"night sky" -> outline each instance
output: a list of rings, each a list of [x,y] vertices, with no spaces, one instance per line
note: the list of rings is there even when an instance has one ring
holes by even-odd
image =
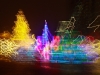
[[[14,21],[16,21],[16,16],[15,16],[20,8],[21,9],[22,9],[30,26],[31,32],[31,33],[37,35],[35,36],[39,35],[42,35],[42,33],[44,25],[44,20],[46,19],[48,23],[48,25],[50,32],[54,35],[58,25],[58,21],[67,20],[69,20],[71,16],[76,3],[77,3],[78,0],[0,0],[0,33],[1,33],[6,30],[10,32],[12,32],[12,28],[15,24],[14,25]]]

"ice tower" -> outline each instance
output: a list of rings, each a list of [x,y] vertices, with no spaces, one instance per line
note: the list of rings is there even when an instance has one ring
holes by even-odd
[[[74,25],[75,21],[76,21],[74,17],[71,17],[70,21],[60,21],[60,25],[58,29],[57,30],[57,36],[59,36],[60,41],[58,46],[58,50],[55,50],[55,48],[52,49],[51,57],[50,58],[51,62],[64,63],[84,63],[88,61],[86,53],[85,53],[83,48],[80,47],[81,42],[85,39],[85,36],[79,35],[81,33],[78,31],[73,31],[73,30],[75,26]]]

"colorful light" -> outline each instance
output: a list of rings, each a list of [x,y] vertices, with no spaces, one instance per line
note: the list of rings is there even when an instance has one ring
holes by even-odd
[[[43,49],[42,56],[43,54],[44,60],[48,60],[49,62],[50,54],[49,56],[50,50],[50,43],[48,42]]]
[[[13,28],[12,36],[10,33],[6,32],[2,33],[0,36],[3,39],[0,39],[0,55],[7,57],[9,57],[15,60],[16,61],[35,61],[39,59],[45,61],[43,60],[54,62],[54,61],[58,63],[64,62],[67,63],[81,63],[88,62],[97,58],[98,56],[99,58],[100,50],[100,40],[96,39],[93,38],[95,37],[89,36],[85,36],[76,34],[75,35],[73,30],[75,26],[74,25],[75,21],[76,21],[74,17],[70,17],[72,18],[68,21],[61,21],[61,25],[57,32],[59,33],[59,35],[52,37],[52,36],[48,28],[46,20],[45,21],[45,25],[44,27],[42,36],[38,36],[36,40],[34,34],[30,34],[30,30],[29,25],[22,11],[20,10],[16,16],[17,16],[17,21],[15,21],[15,26]],[[96,30],[100,25],[92,26],[91,26],[99,17],[98,15],[97,18],[90,24],[89,24],[88,28],[97,27],[94,31],[95,32]]]

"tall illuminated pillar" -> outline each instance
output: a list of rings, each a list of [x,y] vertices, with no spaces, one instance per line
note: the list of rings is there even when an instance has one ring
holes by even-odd
[[[42,43],[45,47],[45,44],[49,41],[48,37],[49,39],[48,32],[48,28],[46,20],[45,21],[45,25],[43,30],[42,39]]]

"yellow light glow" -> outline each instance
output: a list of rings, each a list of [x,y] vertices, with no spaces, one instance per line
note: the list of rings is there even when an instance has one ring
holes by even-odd
[[[94,40],[94,43],[93,41],[92,45],[95,51],[99,54],[100,54],[100,40],[96,40],[98,39]]]
[[[11,34],[7,31],[2,32],[4,33],[0,33],[0,38],[3,38],[10,39]]]
[[[17,16],[16,14],[17,20],[16,22],[15,20],[15,26],[13,27],[13,31],[12,40],[17,41],[20,46],[24,46],[27,47],[31,45],[32,44],[34,44],[35,40],[34,41],[35,37],[33,35],[31,38],[29,25],[23,13],[24,12],[20,10],[20,12],[19,10]]]
[[[17,54],[16,50],[18,47],[15,43],[15,42],[8,39],[8,40],[4,38],[5,39],[0,39],[0,55],[6,56],[7,57],[11,57],[11,55],[13,55]]]

